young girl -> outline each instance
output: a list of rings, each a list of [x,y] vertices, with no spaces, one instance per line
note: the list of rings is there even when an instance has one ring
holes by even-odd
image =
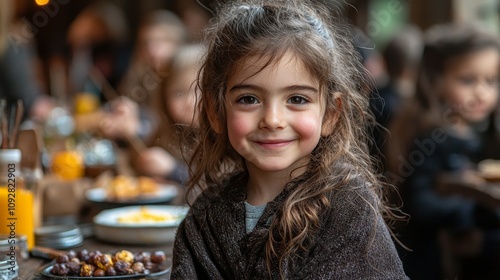
[[[191,138],[184,133],[189,126],[197,127],[198,123],[195,110],[197,99],[197,92],[195,91],[197,74],[199,70],[206,51],[205,46],[198,44],[182,45],[178,51],[174,54],[168,67],[169,74],[164,80],[162,87],[162,91],[157,101],[157,111],[161,122],[161,126],[156,136],[154,146],[141,152],[134,161],[135,170],[144,175],[171,179],[182,183],[186,183],[188,176],[188,172],[187,165],[179,148],[179,143],[181,139],[187,144],[192,143]]]
[[[401,230],[403,243],[413,251],[403,251],[401,256],[407,272],[411,279],[444,279],[442,257],[438,235],[444,230],[458,238],[466,237],[478,227],[489,228],[500,226],[499,219],[495,213],[479,206],[472,200],[457,194],[443,195],[438,191],[440,175],[447,173],[462,174],[480,160],[483,147],[479,134],[475,131],[474,127],[485,120],[498,104],[498,84],[500,61],[500,45],[497,38],[467,26],[447,25],[437,25],[426,32],[422,63],[415,95],[401,111],[406,113],[398,117],[391,129],[392,137],[388,156],[391,175],[399,185],[404,204],[403,211],[411,216],[408,224]],[[498,250],[498,241],[491,243],[486,229],[484,237],[486,248],[490,247],[493,251]],[[490,276],[475,274],[476,279],[491,279]]]
[[[389,231],[381,214],[386,210],[378,195],[380,184],[371,171],[365,132],[369,120],[367,95],[361,92],[364,75],[346,29],[332,29],[326,20],[327,14],[303,1],[232,1],[219,9],[212,26],[208,30],[208,54],[202,69],[199,143],[192,157],[191,166],[194,170],[189,187],[207,186],[193,204],[189,213],[178,229],[174,249],[172,279],[382,279],[406,279]]]

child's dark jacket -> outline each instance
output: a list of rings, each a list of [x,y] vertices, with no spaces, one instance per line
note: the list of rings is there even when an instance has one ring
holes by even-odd
[[[219,195],[206,191],[200,195],[178,230],[174,247],[172,279],[279,279],[279,271],[276,259],[271,269],[272,276],[269,276],[266,264],[265,249],[269,224],[279,207],[290,192],[285,190],[273,201],[269,203],[254,230],[250,234],[245,234],[245,179],[236,178],[225,185]],[[389,232],[382,219],[369,204],[375,205],[375,199],[364,183],[358,182],[343,187],[332,193],[331,207],[322,214],[321,227],[315,236],[315,240],[307,250],[300,253],[284,266],[284,279],[407,279]]]

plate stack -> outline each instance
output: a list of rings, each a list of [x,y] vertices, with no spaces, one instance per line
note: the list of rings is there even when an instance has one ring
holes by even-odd
[[[19,267],[16,260],[11,260],[10,256],[0,256],[0,279],[10,280],[17,279],[18,275]]]
[[[75,225],[51,225],[39,227],[35,229],[35,244],[38,246],[47,247],[55,249],[65,249],[69,248],[76,247],[82,244],[84,239],[82,234],[79,228]]]
[[[16,259],[25,259],[29,258],[29,254],[27,246],[27,237],[24,235],[18,235],[14,238],[6,234],[0,234],[0,259],[5,256],[9,256],[14,255]],[[16,249],[12,252],[11,247]]]
[[[0,279],[5,280],[17,279],[18,275],[19,268],[18,263],[20,259],[29,257],[27,247],[26,236],[21,235],[14,238],[6,234],[0,234]],[[14,248],[14,250],[11,249]]]

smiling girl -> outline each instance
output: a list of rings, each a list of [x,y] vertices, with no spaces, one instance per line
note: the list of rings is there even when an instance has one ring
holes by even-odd
[[[363,92],[365,76],[346,29],[339,26],[335,29],[325,19],[328,15],[319,7],[309,6],[307,1],[233,1],[220,7],[208,33],[208,53],[199,83],[201,90],[199,140],[191,161],[192,175],[189,187],[191,191],[197,188],[203,188],[177,232],[174,248],[172,279],[407,279],[382,214],[390,214],[379,195],[381,185],[372,172],[368,153],[366,127],[373,121],[368,112],[368,95]]]

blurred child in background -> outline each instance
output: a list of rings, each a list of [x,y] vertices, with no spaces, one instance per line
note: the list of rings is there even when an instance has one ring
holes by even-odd
[[[120,86],[120,92],[142,105],[153,106],[153,97],[160,88],[161,79],[167,75],[166,70],[173,55],[182,44],[186,43],[186,30],[181,20],[172,12],[165,10],[156,10],[144,17],[139,27],[135,48],[131,64]]]
[[[158,127],[161,120],[150,110],[158,105],[155,97],[161,92],[161,82],[168,74],[166,68],[169,64],[172,57],[179,47],[186,42],[186,32],[183,24],[175,14],[166,10],[157,10],[147,15],[141,23],[139,28],[134,52],[131,63],[118,88],[118,93],[125,98],[116,99],[110,105],[102,123],[100,130],[105,137],[117,140],[129,139],[137,136],[149,145],[154,138],[154,132]]]
[[[422,54],[423,44],[423,40],[421,32],[417,27],[409,25],[402,28],[392,36],[387,45],[383,51],[383,56],[388,76],[388,80],[385,85],[381,86],[370,100],[371,104],[371,108],[380,127],[376,127],[374,131],[374,138],[378,151],[385,155],[385,145],[389,136],[386,131],[394,117],[400,113],[399,111],[407,98],[412,98],[415,91],[417,74]],[[385,161],[383,156],[381,162]]]
[[[463,174],[467,170],[472,168],[483,148],[480,138],[474,129],[474,124],[483,121],[497,106],[499,93],[498,84],[500,64],[500,44],[497,38],[470,27],[454,25],[438,25],[426,32],[422,63],[414,99],[410,98],[391,128],[392,137],[388,146],[389,150],[388,162],[389,172],[388,177],[399,185],[404,205],[403,210],[411,216],[408,224],[401,230],[403,243],[413,251],[403,251],[401,255],[408,276],[412,279],[444,279],[442,258],[443,252],[440,248],[439,235],[444,231],[456,239],[465,238],[480,228],[483,242],[478,251],[478,256],[486,256],[489,250],[498,252],[498,241],[494,241],[495,237],[488,234],[500,225],[498,216],[494,212],[480,206],[470,199],[457,195],[443,195],[438,192],[440,174],[449,173]],[[491,279],[493,271],[485,268],[488,264],[493,264],[494,258],[490,256],[482,264],[484,268],[475,272],[480,279]]]
[[[154,146],[140,153],[133,162],[136,169],[139,173],[146,175],[171,179],[183,183],[188,179],[188,169],[180,149],[180,141],[190,141],[190,137],[183,137],[184,128],[192,126],[196,127],[198,124],[195,113],[195,109],[197,102],[196,80],[201,63],[206,51],[202,45],[187,45],[180,48],[173,57],[170,63],[168,70],[169,75],[165,78],[161,93],[157,102],[157,110],[160,116],[160,126]]]

